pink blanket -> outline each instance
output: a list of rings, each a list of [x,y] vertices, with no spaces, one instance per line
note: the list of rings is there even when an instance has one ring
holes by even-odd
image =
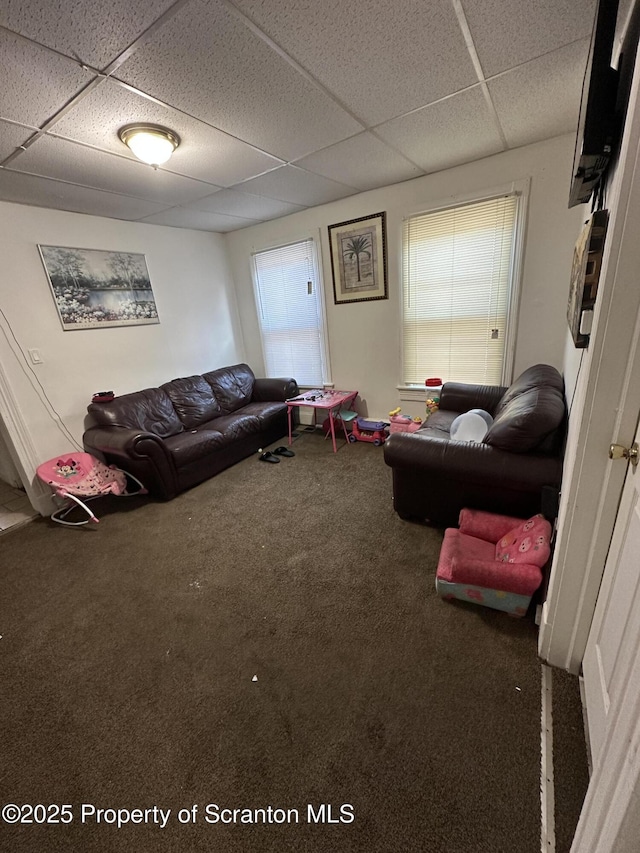
[[[37,469],[37,476],[51,487],[57,495],[64,497],[68,494],[88,497],[111,493],[118,495],[125,494],[127,487],[126,475],[114,466],[108,466],[87,453],[79,452],[52,459],[40,465]]]

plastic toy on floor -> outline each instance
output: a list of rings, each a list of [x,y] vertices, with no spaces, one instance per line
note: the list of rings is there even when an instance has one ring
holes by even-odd
[[[428,418],[432,413],[436,412],[439,408],[439,398],[428,398],[426,401],[426,417]]]
[[[418,417],[411,418],[410,416],[400,415],[401,409],[402,408],[398,407],[389,413],[390,419],[389,433],[404,432],[415,432],[422,426],[422,419]]]
[[[353,422],[352,431],[349,436],[349,441],[353,443],[357,441],[370,442],[377,446],[383,445],[387,437],[386,429],[387,425],[385,421],[374,421],[366,419],[362,417],[357,417]]]
[[[41,464],[36,471],[38,478],[45,483],[53,490],[52,499],[61,498],[65,503],[51,515],[51,520],[67,526],[80,526],[90,522],[97,523],[100,521],[85,503],[90,500],[108,494],[119,496],[131,496],[137,494],[147,494],[147,490],[135,476],[114,466],[108,466],[86,452],[78,452],[55,458]],[[85,511],[88,518],[74,522],[65,520],[67,516],[76,506]],[[140,487],[132,493],[128,490],[127,477]]]

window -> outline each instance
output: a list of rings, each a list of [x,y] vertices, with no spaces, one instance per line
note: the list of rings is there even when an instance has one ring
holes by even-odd
[[[403,224],[403,380],[406,385],[424,385],[425,377],[441,376],[446,381],[459,381],[483,384],[501,384],[506,353],[507,323],[511,296],[514,289],[517,221],[521,195],[512,194],[410,217]]]
[[[266,373],[270,377],[289,376],[295,378],[301,387],[318,387],[327,381],[322,298],[314,240],[308,239],[291,244],[254,253],[254,278]]]

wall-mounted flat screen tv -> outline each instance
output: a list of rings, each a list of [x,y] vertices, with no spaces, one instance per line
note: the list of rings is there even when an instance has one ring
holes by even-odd
[[[598,0],[584,80],[569,199],[569,207],[588,202],[601,180],[612,155],[616,141],[617,120],[616,111],[616,96],[618,73],[611,65],[617,20],[618,0]]]

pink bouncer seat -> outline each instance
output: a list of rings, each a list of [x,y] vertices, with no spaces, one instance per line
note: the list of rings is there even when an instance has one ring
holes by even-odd
[[[458,599],[504,611],[516,616],[524,616],[534,593],[542,583],[542,568],[550,557],[551,524],[540,514],[527,520],[464,508],[460,511],[459,528],[448,528],[445,532],[436,575],[436,591],[445,599]]]
[[[125,472],[113,465],[108,466],[86,452],[77,452],[66,456],[56,457],[38,466],[36,473],[39,479],[51,487],[53,491],[52,498],[62,498],[65,504],[51,515],[52,520],[68,526],[78,526],[91,522],[98,523],[99,520],[86,504],[86,501],[105,495],[128,496],[147,493],[147,489],[133,474]],[[87,513],[88,517],[79,521],[67,521],[66,517],[75,507],[79,507]],[[135,491],[129,491],[127,477],[139,486]]]

